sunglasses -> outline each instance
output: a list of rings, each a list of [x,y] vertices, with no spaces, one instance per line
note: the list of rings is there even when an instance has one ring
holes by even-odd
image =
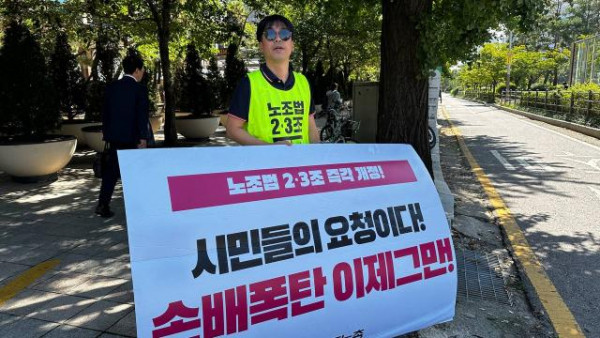
[[[292,33],[290,30],[286,29],[282,29],[278,32],[273,29],[267,29],[263,34],[266,40],[270,41],[274,41],[278,35],[282,41],[287,41],[292,38]]]

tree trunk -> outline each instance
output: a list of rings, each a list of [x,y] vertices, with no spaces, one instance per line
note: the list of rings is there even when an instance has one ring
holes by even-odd
[[[379,95],[377,143],[406,143],[411,144],[424,163],[433,178],[433,173],[431,155],[427,138],[428,116],[428,76],[423,73],[422,55],[419,55],[419,45],[424,42],[421,38],[421,31],[417,29],[419,19],[425,12],[431,10],[432,0],[406,0],[404,1],[382,1],[383,11],[383,16],[381,42],[381,62]]]
[[[161,60],[164,90],[165,94],[165,120],[164,124],[165,146],[172,146],[176,144],[177,138],[177,134],[175,126],[174,101],[174,95],[170,68],[169,51],[168,45],[169,41],[169,30],[165,24],[162,31],[159,31],[159,48]]]

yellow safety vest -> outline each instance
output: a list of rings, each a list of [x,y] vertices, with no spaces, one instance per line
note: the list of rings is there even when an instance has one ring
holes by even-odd
[[[263,141],[270,143],[287,140],[295,144],[310,143],[309,136],[309,113],[311,96],[309,84],[304,75],[294,72],[295,82],[292,88],[288,90],[280,90],[275,88],[265,79],[260,70],[248,74],[251,90],[248,121],[245,127],[249,134]]]

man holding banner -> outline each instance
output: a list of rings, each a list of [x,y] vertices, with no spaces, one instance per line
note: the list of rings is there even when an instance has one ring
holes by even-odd
[[[414,149],[407,144],[324,144],[310,147],[202,147],[119,151],[123,179],[135,306],[137,336],[158,338],[203,337],[392,337],[450,320],[454,317],[457,285],[457,260],[448,223],[433,181]],[[232,118],[228,119],[228,134],[241,144],[310,143],[318,141],[311,105],[310,89],[305,78],[289,69],[292,26],[284,17],[266,17],[258,26],[258,35],[267,64],[243,81],[237,93],[248,91],[245,118],[235,117],[241,101],[232,103]],[[285,68],[273,67],[273,60],[284,60]]]
[[[297,144],[318,143],[320,140],[314,117],[314,105],[312,100],[310,86],[305,76],[292,70],[290,63],[290,57],[294,49],[293,36],[294,29],[292,23],[286,18],[280,15],[272,15],[266,17],[258,23],[257,34],[260,48],[264,56],[266,63],[261,65],[259,70],[250,73],[240,81],[231,101],[227,129],[227,136],[238,143],[245,145],[284,144]]]

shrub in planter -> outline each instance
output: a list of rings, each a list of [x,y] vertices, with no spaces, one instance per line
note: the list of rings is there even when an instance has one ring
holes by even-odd
[[[86,89],[86,112],[85,119],[88,121],[101,121],[101,110],[104,98],[104,95],[107,84],[115,80],[121,72],[119,68],[120,63],[119,56],[118,42],[103,33],[96,42],[96,56],[92,68],[92,73]]]
[[[216,103],[209,87],[209,84],[202,71],[201,61],[195,46],[191,43],[187,48],[182,86],[183,93],[181,110],[190,111],[194,117],[206,117],[211,116],[211,112]]]
[[[81,128],[98,123],[91,122],[80,119],[75,119],[76,115],[85,110],[86,92],[85,81],[80,71],[75,55],[71,53],[71,48],[68,42],[68,35],[64,32],[59,32],[56,38],[54,50],[50,58],[49,67],[49,72],[59,105],[59,110],[63,116],[60,130],[61,134],[74,135],[78,141],[78,145],[85,145]]]
[[[43,177],[52,176],[69,162],[75,149],[76,139],[72,136],[44,135],[48,131],[56,129],[60,120],[59,103],[50,79],[40,46],[26,27],[16,22],[10,22],[6,29],[0,55],[0,133],[6,135],[0,139],[0,169],[15,177]]]
[[[224,75],[224,80],[223,91],[221,97],[226,106],[229,102],[234,90],[241,79],[247,74],[247,70],[245,66],[244,61],[237,57],[238,48],[239,46],[234,43],[228,45],[226,57]]]
[[[72,120],[78,112],[83,110],[85,103],[85,92],[84,79],[80,71],[75,55],[71,53],[71,48],[68,42],[68,37],[65,32],[61,32],[56,36],[55,48],[53,53],[50,58],[49,67],[49,73],[54,87],[56,91],[60,112],[67,114],[67,120]]]
[[[207,79],[210,90],[211,99],[212,105],[211,110],[220,109],[224,109],[228,103],[224,102],[223,97],[223,88],[225,84],[224,79],[221,74],[219,70],[217,61],[215,57],[211,56],[209,63],[207,75]]]
[[[42,135],[48,131],[56,129],[60,120],[60,116],[56,94],[49,78],[46,65],[38,43],[26,27],[15,22],[11,22],[5,31],[4,42],[0,51],[0,133],[10,135]]]
[[[224,102],[223,97],[225,82],[219,70],[216,58],[213,56],[211,56],[208,69],[207,75],[207,79],[210,90],[211,102],[213,102],[212,113],[214,114],[218,114],[220,118],[220,124],[226,127],[227,117],[227,110],[228,102]]]
[[[157,105],[158,98],[157,93],[157,83],[155,80],[154,73],[150,68],[146,68],[141,83],[146,86],[148,91],[149,107],[149,117],[152,128],[153,133],[156,133],[160,128],[163,122],[163,116],[162,112],[158,110]],[[137,53],[135,49],[129,51]],[[145,62],[145,64],[150,64],[152,63]]]
[[[181,110],[191,112],[191,116],[179,117],[176,120],[176,129],[187,138],[207,138],[218,128],[219,117],[212,116],[212,109],[216,104],[208,82],[203,73],[199,55],[194,45],[190,44],[187,49],[182,85]]]

